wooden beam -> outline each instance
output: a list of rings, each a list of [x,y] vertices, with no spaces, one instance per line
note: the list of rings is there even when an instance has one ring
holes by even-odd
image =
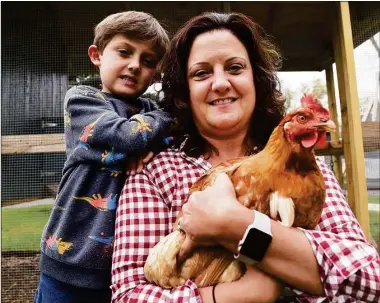
[[[339,2],[337,5],[337,22],[335,30],[334,49],[334,54],[336,61],[341,109],[342,116],[343,136],[343,144],[346,167],[347,183],[348,201],[360,224],[368,240],[369,238],[369,224],[368,201],[364,161],[364,154],[362,138],[362,131],[355,70],[354,61],[352,33],[349,6],[348,2]]]
[[[330,115],[331,118],[334,122],[336,126],[336,130],[333,132],[331,132],[331,142],[336,143],[340,140],[339,122],[337,112],[337,107],[335,95],[334,79],[332,66],[330,65],[325,69],[326,77],[327,91],[328,99],[328,103]],[[337,179],[341,186],[343,186],[342,160],[340,155],[332,155],[334,173]]]
[[[65,152],[64,135],[63,133],[56,134],[25,135],[11,136],[2,136],[2,149],[1,154],[17,154],[40,153]],[[372,121],[370,122],[362,122],[363,142],[365,151],[373,151],[380,150],[380,121]],[[324,146],[315,148],[315,153],[318,155],[343,155],[343,147],[341,139],[336,141],[326,142]]]
[[[65,152],[64,134],[43,134],[41,135],[24,135],[6,136],[2,137],[1,154],[17,154],[40,153]]]
[[[314,150],[315,154],[318,156],[338,156],[343,155],[343,145],[341,140],[337,141],[339,142],[326,142],[323,147],[320,147],[316,146]]]

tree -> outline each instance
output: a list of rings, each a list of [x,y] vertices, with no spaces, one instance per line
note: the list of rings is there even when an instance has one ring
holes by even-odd
[[[295,95],[295,91],[294,91],[289,88],[285,88],[283,92],[283,94],[285,98],[285,105],[286,111],[290,110],[293,99]]]
[[[308,84],[304,83],[301,86],[301,91],[303,94],[308,93],[310,93],[320,100],[321,100],[327,95],[327,91],[326,84],[324,84],[320,78],[315,78],[317,79],[313,80],[311,87]]]

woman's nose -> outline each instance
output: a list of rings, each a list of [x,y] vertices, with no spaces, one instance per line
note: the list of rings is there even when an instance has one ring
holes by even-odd
[[[214,75],[214,79],[212,85],[212,90],[215,91],[222,93],[223,93],[229,90],[231,86],[231,84],[227,78],[226,77],[224,73],[215,73]]]

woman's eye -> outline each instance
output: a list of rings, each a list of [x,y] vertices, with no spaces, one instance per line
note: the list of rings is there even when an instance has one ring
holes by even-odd
[[[196,71],[193,73],[193,77],[196,78],[204,78],[208,74],[206,70],[198,70],[200,71]]]
[[[232,64],[229,68],[229,70],[232,72],[236,72],[234,73],[239,72],[243,69],[243,66],[239,64]]]

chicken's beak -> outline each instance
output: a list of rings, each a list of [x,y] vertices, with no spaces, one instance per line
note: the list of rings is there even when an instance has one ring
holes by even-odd
[[[314,126],[320,130],[329,131],[334,131],[336,129],[336,125],[335,124],[332,120],[328,120],[327,122],[317,124]]]

